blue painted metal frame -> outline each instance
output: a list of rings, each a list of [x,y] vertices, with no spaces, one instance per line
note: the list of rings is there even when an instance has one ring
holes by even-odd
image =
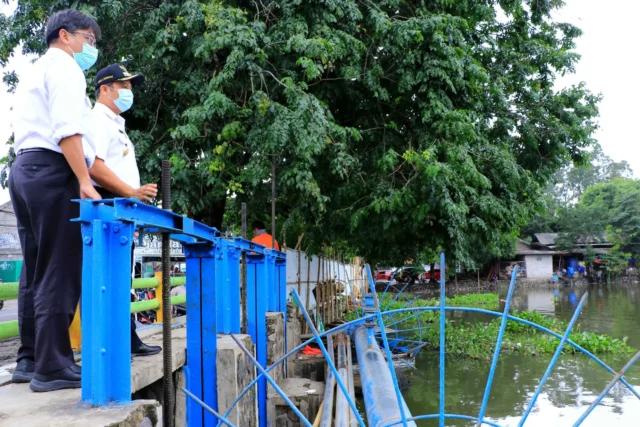
[[[73,221],[81,222],[84,242],[82,319],[83,325],[83,400],[88,403],[102,405],[112,401],[129,401],[131,396],[130,380],[131,376],[130,348],[118,344],[129,341],[129,316],[131,272],[130,247],[136,225],[149,232],[171,232],[171,238],[184,244],[187,267],[187,382],[189,391],[192,395],[187,404],[188,426],[213,426],[217,424],[217,377],[216,368],[217,334],[240,333],[240,253],[248,253],[248,285],[247,312],[249,320],[249,333],[256,344],[257,361],[265,368],[267,364],[266,311],[271,310],[286,313],[286,254],[240,238],[220,238],[218,230],[183,216],[142,203],[135,199],[115,199],[97,201],[76,201],[80,206],[80,216]],[[266,382],[262,381],[259,387],[258,400],[261,425],[266,426]],[[111,265],[123,266],[118,269],[106,268]]]
[[[83,372],[82,379],[82,401],[103,406],[111,401],[128,402],[131,398],[131,381],[130,348],[121,344],[130,342],[130,327],[131,247],[134,231],[134,224],[118,221],[107,223],[97,219],[81,225],[83,240],[83,266],[82,270],[83,282],[81,311],[83,344],[82,349]],[[114,264],[120,268],[111,268]]]
[[[495,371],[500,353],[502,343],[507,323],[510,305],[515,287],[518,269],[517,264],[513,270],[511,280],[509,287],[499,331],[495,347],[491,366],[485,389],[480,411],[478,417],[478,427],[482,424],[486,410],[486,408],[490,394]]]
[[[247,331],[255,345],[256,353],[256,359],[261,366],[266,368],[267,364],[267,341],[266,318],[267,306],[268,298],[264,296],[265,283],[264,280],[266,273],[266,256],[252,253],[251,253],[246,255],[247,263],[246,279],[247,293]],[[258,418],[260,427],[266,427],[267,423],[267,385],[265,377],[259,377],[257,389],[258,409]]]

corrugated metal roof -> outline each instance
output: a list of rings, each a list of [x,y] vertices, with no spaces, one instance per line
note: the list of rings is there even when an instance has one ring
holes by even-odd
[[[551,246],[555,245],[555,241],[558,236],[558,233],[535,233],[534,236],[535,241],[540,243],[543,245],[547,246]]]

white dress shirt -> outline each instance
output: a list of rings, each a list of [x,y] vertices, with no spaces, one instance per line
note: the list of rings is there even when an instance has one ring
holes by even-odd
[[[84,119],[91,106],[86,94],[86,85],[85,76],[73,57],[58,48],[50,48],[47,52],[28,68],[27,72],[22,75],[15,93],[13,111],[14,143],[15,151],[32,148],[42,148],[62,153],[59,143],[64,138],[78,134],[85,135]],[[92,166],[93,153],[85,153],[88,165]]]
[[[140,177],[135,155],[134,147],[127,135],[125,129],[125,121],[121,116],[116,114],[103,104],[97,102],[86,120],[90,125],[83,141],[83,146],[87,147],[85,151],[95,152],[95,157],[102,159],[107,167],[121,180],[136,190],[140,185]],[[94,185],[99,186],[95,181]]]

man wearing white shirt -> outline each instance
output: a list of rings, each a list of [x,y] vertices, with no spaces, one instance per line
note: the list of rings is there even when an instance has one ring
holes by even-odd
[[[133,103],[133,95],[132,88],[145,82],[142,74],[131,75],[122,64],[113,64],[98,71],[95,82],[96,90],[96,103],[90,115],[91,130],[85,143],[90,146],[87,151],[95,152],[95,160],[89,172],[94,181],[97,190],[104,199],[110,199],[118,197],[134,197],[144,201],[149,201],[157,195],[157,184],[140,185],[140,178],[136,160],[134,147],[126,133],[124,119],[119,115],[130,109]],[[148,346],[141,341],[136,332],[135,323],[132,315],[131,324],[131,351],[134,356],[146,356],[156,354],[162,350],[160,346]],[[133,264],[133,244],[132,246],[132,266]]]
[[[51,16],[46,24],[45,35],[48,50],[21,78],[16,90],[13,110],[14,148],[17,156],[12,166],[9,178],[9,190],[17,222],[24,262],[20,278],[18,312],[21,342],[13,382],[29,382],[33,391],[48,391],[80,387],[80,368],[75,364],[69,337],[69,329],[81,292],[82,241],[79,223],[70,220],[79,216],[79,206],[70,200],[81,198],[101,199],[93,187],[88,172],[93,156],[83,152],[82,137],[86,132],[85,118],[90,106],[86,96],[86,84],[83,72],[95,63],[98,52],[95,45],[101,34],[98,24],[90,17],[74,10],[65,10]]]

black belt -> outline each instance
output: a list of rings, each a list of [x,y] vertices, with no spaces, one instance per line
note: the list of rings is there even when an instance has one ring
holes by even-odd
[[[62,154],[55,151],[43,148],[28,148],[26,149],[22,149],[18,151],[17,155],[20,155],[32,152],[46,152],[58,154]]]

